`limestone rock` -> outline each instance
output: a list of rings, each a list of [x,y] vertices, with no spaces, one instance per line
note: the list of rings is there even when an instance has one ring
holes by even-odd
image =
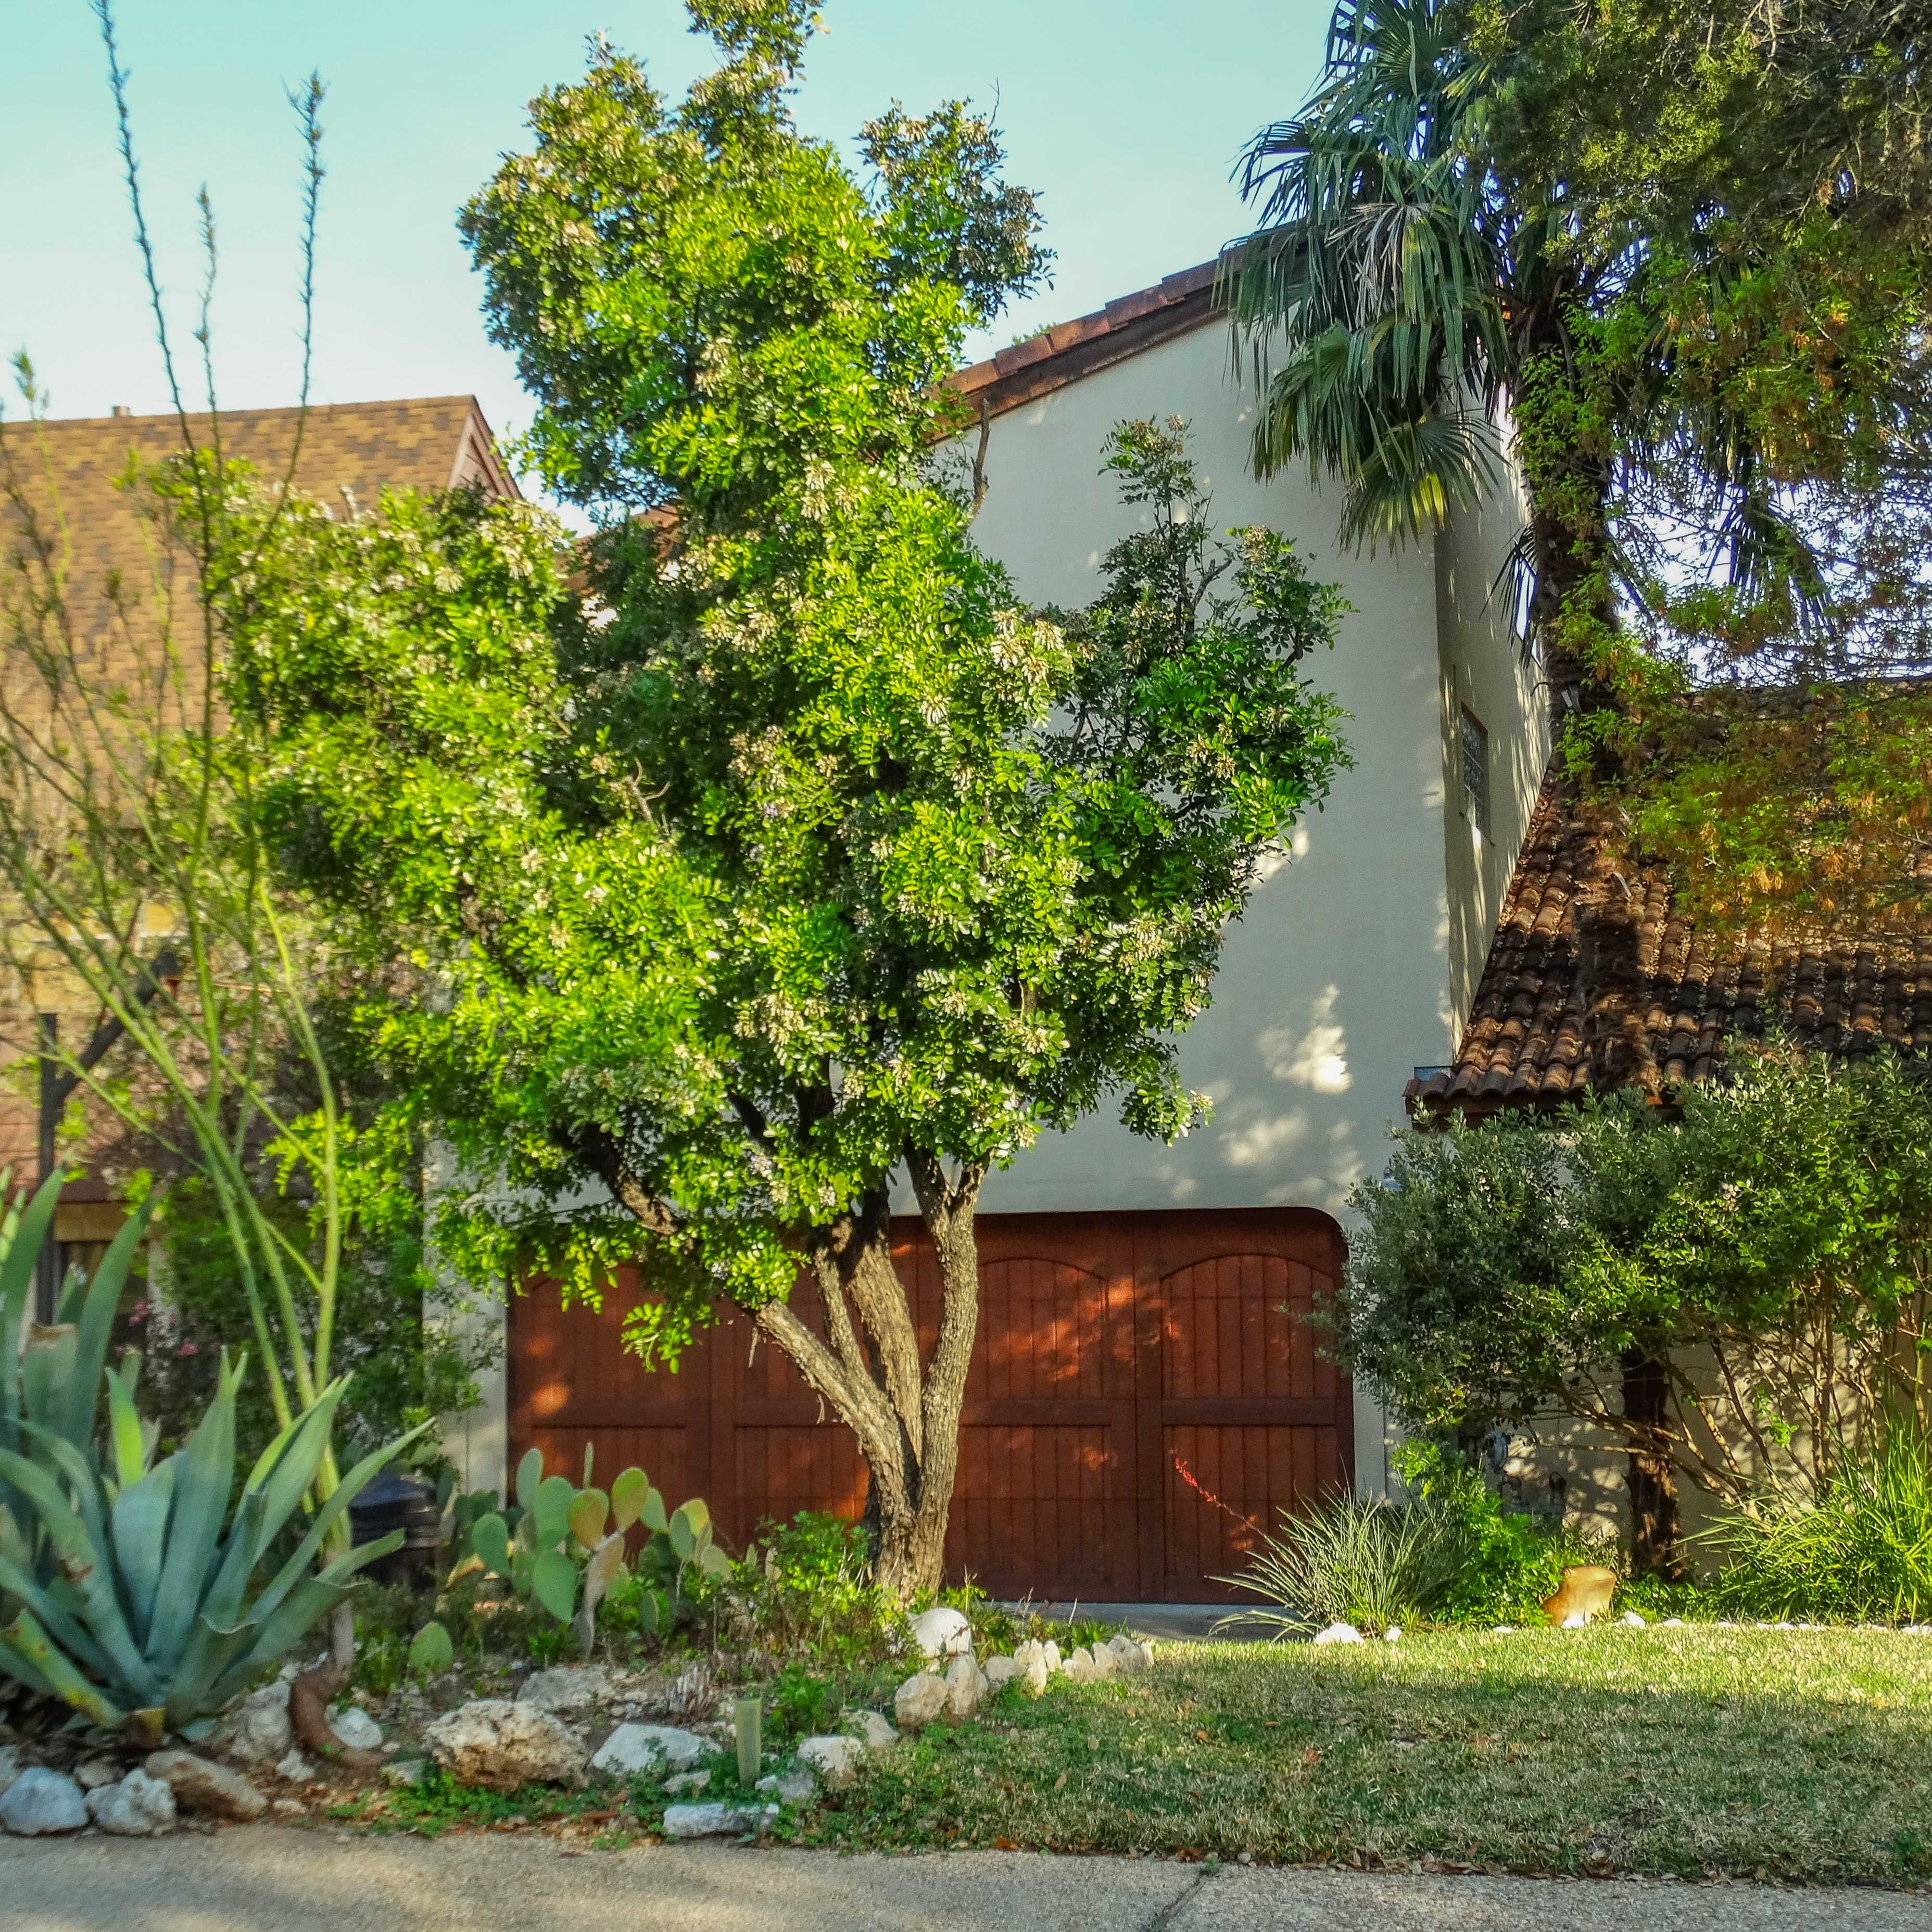
[[[292,1748],[273,1766],[277,1775],[290,1783],[305,1783],[316,1777],[316,1768],[299,1750]]]
[[[166,1784],[136,1768],[120,1780],[90,1790],[85,1802],[87,1812],[100,1832],[112,1835],[138,1837],[161,1835],[172,1828],[176,1822],[176,1804],[172,1791]]]
[[[1587,1627],[1589,1619],[1585,1613],[1580,1610],[1570,1612],[1562,1619],[1560,1628],[1565,1629],[1581,1629]]]
[[[1392,1624],[1386,1628],[1383,1634],[1383,1640],[1386,1642],[1393,1644],[1400,1641],[1402,1634],[1400,1626]]]
[[[385,1783],[394,1787],[413,1786],[421,1783],[430,1768],[428,1760],[420,1756],[392,1762],[384,1768],[382,1774]]]
[[[1647,1628],[1646,1618],[1634,1610],[1624,1611],[1619,1620],[1624,1626],[1637,1629]]]
[[[290,1685],[278,1681],[250,1694],[230,1720],[223,1742],[231,1755],[250,1764],[273,1764],[289,1750],[293,1742],[292,1726],[287,1712]]]
[[[1107,1644],[1095,1644],[1088,1652],[1090,1660],[1092,1677],[1096,1681],[1108,1678],[1120,1673],[1123,1667],[1119,1655]]]
[[[796,1804],[810,1802],[817,1796],[818,1782],[812,1773],[801,1766],[788,1771],[773,1780],[773,1790],[781,1803]]]
[[[711,1774],[708,1770],[682,1772],[666,1779],[664,1787],[667,1792],[679,1796],[701,1792],[710,1783]]]
[[[1316,1634],[1312,1641],[1317,1645],[1333,1644],[1358,1644],[1365,1641],[1360,1631],[1350,1623],[1338,1621],[1330,1624]]]
[[[972,1652],[971,1632],[967,1618],[956,1609],[937,1606],[914,1618],[911,1624],[912,1636],[923,1654],[929,1660],[935,1660]]]
[[[71,1778],[40,1766],[22,1769],[0,1798],[0,1825],[10,1832],[24,1836],[59,1834],[83,1828],[90,1820],[81,1787]]]
[[[1014,1656],[999,1656],[988,1660],[982,1669],[991,1693],[997,1693],[1008,1683],[1025,1675],[1025,1668]]]
[[[238,1822],[248,1822],[260,1816],[266,1808],[267,1799],[244,1775],[184,1750],[164,1750],[150,1754],[143,1767],[149,1778],[159,1778],[170,1786],[178,1808]]]
[[[1052,1671],[1058,1666],[1057,1646],[1029,1639],[1017,1646],[1012,1656],[1027,1694],[1036,1696],[1043,1694]]]
[[[1065,1661],[1056,1640],[1048,1639],[1043,1642],[1042,1649],[1049,1674],[1062,1672],[1065,1670]]]
[[[857,1708],[846,1714],[845,1730],[860,1738],[869,1751],[881,1750],[897,1741],[898,1732],[881,1714],[868,1708]]]
[[[346,1705],[329,1717],[330,1729],[344,1746],[354,1750],[373,1751],[380,1748],[383,1742],[383,1732],[374,1718],[359,1706]]]
[[[956,1656],[947,1667],[944,1681],[946,1690],[946,1708],[950,1716],[962,1721],[974,1716],[988,1692],[987,1678],[969,1653]]]
[[[535,1672],[525,1682],[517,1694],[517,1700],[557,1714],[578,1712],[589,1708],[599,1700],[611,1695],[610,1673],[602,1665],[554,1667]]]
[[[850,1783],[866,1754],[866,1746],[857,1738],[848,1736],[820,1736],[806,1738],[799,1745],[797,1754],[802,1765],[808,1766],[828,1787],[837,1789]]]
[[[1094,1681],[1096,1675],[1091,1653],[1085,1646],[1076,1647],[1068,1657],[1064,1665],[1065,1674],[1076,1684]]]
[[[74,1766],[71,1774],[85,1792],[90,1792],[117,1783],[123,1775],[123,1768],[118,1762],[104,1755],[98,1754],[83,1759]]]
[[[1151,1654],[1144,1643],[1124,1634],[1118,1634],[1108,1640],[1106,1648],[1118,1659],[1120,1671],[1131,1675],[1148,1670],[1151,1664]]]
[[[504,1792],[514,1791],[529,1782],[572,1782],[582,1774],[585,1749],[556,1718],[531,1705],[500,1700],[478,1700],[466,1703],[428,1726],[423,1736],[439,1765],[462,1784]]]
[[[680,1772],[690,1770],[710,1748],[705,1740],[688,1730],[662,1725],[627,1723],[616,1726],[591,1760],[592,1769],[628,1773],[667,1769]]]
[[[947,1708],[949,1688],[944,1679],[929,1672],[922,1672],[909,1678],[901,1684],[895,1695],[894,1715],[899,1730],[920,1730],[938,1719]]]
[[[776,1815],[778,1808],[772,1804],[761,1809],[730,1806],[721,1802],[672,1804],[666,1808],[663,1828],[667,1838],[687,1839],[719,1835],[736,1835],[759,1829],[766,1816]]]

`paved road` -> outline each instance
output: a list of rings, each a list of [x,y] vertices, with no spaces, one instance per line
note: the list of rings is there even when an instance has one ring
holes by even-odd
[[[980,1852],[892,1858],[699,1844],[566,1856],[546,1838],[340,1838],[328,1833],[260,1827],[156,1841],[0,1840],[0,1930],[20,1932],[1932,1932],[1932,1899],[1870,1891],[1795,1891],[1622,1882],[1581,1883],[1188,1867],[1152,1861]]]

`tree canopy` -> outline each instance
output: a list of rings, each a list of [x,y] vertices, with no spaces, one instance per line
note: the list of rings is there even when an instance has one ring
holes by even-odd
[[[1340,607],[1270,532],[1214,538],[1178,426],[1127,425],[1106,452],[1143,528],[1112,554],[1101,602],[1072,617],[1029,610],[970,536],[979,484],[946,440],[961,411],[943,384],[967,334],[1043,272],[1031,198],[1001,182],[994,130],[962,102],[916,119],[896,107],[863,130],[864,171],[794,126],[787,103],[810,17],[798,0],[693,0],[725,64],[674,106],[632,62],[600,43],[586,77],[532,104],[533,149],[509,158],[464,214],[493,320],[541,406],[527,447],[550,488],[595,513],[599,531],[572,561],[552,558],[556,534],[525,506],[387,502],[380,523],[291,514],[249,580],[232,698],[262,742],[263,808],[286,866],[360,935],[369,1036],[452,1144],[470,1185],[443,1238],[473,1271],[536,1261],[578,1292],[598,1293],[614,1263],[641,1261],[649,1292],[628,1318],[633,1345],[674,1357],[719,1300],[743,1308],[858,1433],[884,1514],[887,1570],[899,1583],[935,1577],[977,1294],[970,1214],[986,1172],[1113,1096],[1136,1130],[1171,1138],[1201,1114],[1177,1073],[1174,1037],[1205,1005],[1222,933],[1297,816],[1318,802],[1342,757],[1336,708],[1305,682],[1303,661],[1331,642]],[[948,1282],[939,1338],[924,1358],[886,1235],[895,1173],[909,1175]],[[818,1292],[815,1324],[790,1305],[802,1261]]]

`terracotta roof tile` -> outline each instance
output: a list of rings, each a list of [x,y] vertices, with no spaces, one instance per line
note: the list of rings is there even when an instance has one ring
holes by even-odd
[[[1833,1054],[1857,1054],[1886,1042],[1903,1049],[1932,1049],[1932,933],[1894,939],[1862,931],[1785,939],[1702,934],[1676,908],[1667,879],[1653,870],[1637,886],[1642,982],[1637,994],[1656,1064],[1666,1088],[1707,1078],[1721,1068],[1730,1040],[1760,1036],[1772,1023],[1802,1047]],[[1480,1114],[1503,1106],[1550,1107],[1582,1094],[1591,1084],[1574,922],[1576,885],[1570,867],[1570,826],[1552,769],[1534,809],[1454,1064],[1410,1081],[1404,1096],[1412,1115],[1425,1118],[1454,1110]]]

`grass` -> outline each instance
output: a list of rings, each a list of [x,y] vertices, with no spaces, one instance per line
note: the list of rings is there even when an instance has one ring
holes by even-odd
[[[1061,1681],[1037,1702],[1009,1690],[972,1726],[938,1727],[884,1756],[802,1830],[806,1840],[854,1849],[983,1846],[1384,1865],[1412,1862],[1540,1873],[1634,1873],[1913,1886],[1932,1876],[1932,1639],[1886,1632],[1725,1630],[1707,1626],[1680,1630],[1430,1633],[1359,1646],[1174,1646],[1144,1676],[1077,1687]]]

